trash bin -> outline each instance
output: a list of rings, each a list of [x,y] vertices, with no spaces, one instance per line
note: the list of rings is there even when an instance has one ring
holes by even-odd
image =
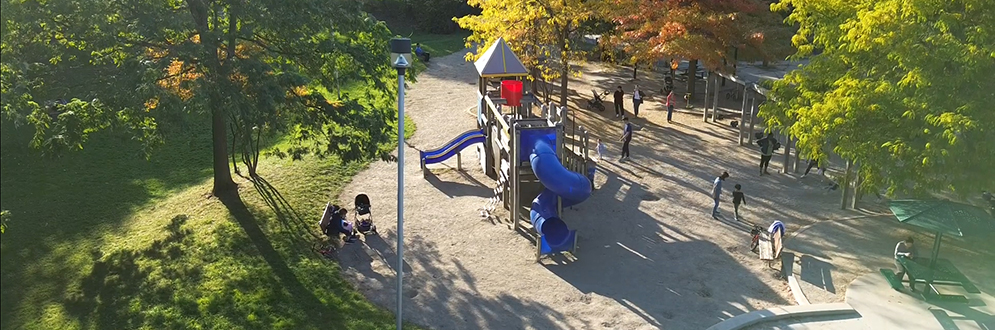
[[[506,100],[508,106],[521,106],[521,102],[523,90],[523,82],[515,80],[506,80],[501,82],[501,97]]]

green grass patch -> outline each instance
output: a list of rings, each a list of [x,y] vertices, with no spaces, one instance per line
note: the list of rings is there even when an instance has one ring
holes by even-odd
[[[430,52],[433,57],[441,57],[461,51],[465,49],[465,40],[471,33],[462,30],[451,34],[425,34],[415,33],[410,36],[412,43],[420,43],[426,51]]]
[[[413,48],[416,43],[420,43],[422,47],[434,57],[442,57],[465,49],[465,38],[469,36],[471,32],[464,30],[460,30],[450,34],[436,34],[424,33],[407,29],[395,29],[394,33],[404,37],[411,38]]]
[[[112,132],[96,133],[85,150],[52,159],[27,148],[23,135],[4,127],[1,191],[3,207],[12,211],[12,219],[0,245],[0,329],[393,329],[394,315],[369,303],[340,276],[338,265],[310,250],[317,237],[316,222],[325,203],[333,199],[366,163],[344,163],[336,159],[285,160],[264,156],[258,168],[263,179],[256,183],[237,177],[244,206],[226,205],[216,198],[207,198],[211,185],[211,147],[208,128],[195,125],[174,134],[146,161],[137,142]]]

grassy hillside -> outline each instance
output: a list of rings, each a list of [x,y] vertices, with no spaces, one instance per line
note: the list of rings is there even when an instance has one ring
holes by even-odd
[[[84,151],[66,154],[60,158],[45,157],[27,148],[23,133],[4,126],[2,165],[2,206],[14,213],[7,232],[2,237],[0,268],[0,328],[9,329],[393,329],[393,314],[371,305],[339,276],[338,265],[310,250],[318,235],[315,223],[325,202],[333,198],[364,164],[307,158],[297,162],[264,156],[258,172],[264,177],[257,184],[237,177],[243,202],[207,198],[211,186],[209,130],[196,126],[169,135],[167,145],[159,147],[148,161],[137,143],[115,133],[98,133]]]
[[[123,134],[104,132],[93,135],[85,150],[49,157],[27,148],[30,132],[4,124],[0,167],[0,208],[11,210],[12,219],[0,245],[0,329],[394,329],[394,315],[369,303],[340,277],[338,265],[310,250],[320,236],[315,225],[325,203],[335,197],[366,163],[344,163],[336,159],[308,159],[293,161],[263,156],[258,169],[263,179],[256,183],[236,176],[242,201],[223,201],[207,197],[211,187],[211,149],[209,129],[202,124],[176,128],[147,160],[140,145]],[[431,35],[407,33],[435,56],[443,56],[462,49],[466,34]],[[409,117],[405,135],[413,135],[415,128]]]

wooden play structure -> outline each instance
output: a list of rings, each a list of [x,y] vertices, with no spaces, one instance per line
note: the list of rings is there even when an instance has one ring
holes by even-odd
[[[474,63],[479,75],[477,123],[486,140],[477,147],[481,165],[487,175],[496,180],[495,195],[488,207],[492,209],[500,204],[510,211],[515,230],[524,230],[536,239],[536,260],[547,254],[568,251],[573,253],[576,247],[576,231],[570,229],[560,217],[563,208],[584,201],[591,193],[594,168],[588,156],[589,135],[582,127],[569,137],[565,135],[564,124],[565,108],[535,114],[540,105],[534,96],[523,92],[523,78],[528,76],[528,71],[501,37]],[[486,206],[483,214],[489,213]]]

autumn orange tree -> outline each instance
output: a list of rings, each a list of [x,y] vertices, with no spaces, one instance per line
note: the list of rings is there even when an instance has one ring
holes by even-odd
[[[584,22],[595,17],[598,1],[576,0],[468,0],[469,5],[480,8],[481,14],[455,18],[456,22],[463,28],[473,32],[467,39],[467,47],[478,46],[477,51],[468,54],[467,60],[476,60],[498,37],[503,37],[528,68],[533,71],[531,80],[547,80],[560,79],[560,104],[566,104],[568,93],[568,78],[572,72],[571,61],[584,60],[585,51],[579,46]]]
[[[622,47],[633,63],[652,63],[673,58],[689,60],[688,94],[694,95],[694,70],[700,60],[707,69],[727,71],[726,67],[736,49],[751,49],[766,59],[778,56],[774,52],[764,51],[766,40],[765,35],[771,31],[782,30],[787,28],[780,24],[778,16],[769,12],[767,2],[756,0],[732,1],[724,0],[617,0],[603,5],[599,11],[603,17],[615,23],[615,32],[605,40],[612,47]]]

